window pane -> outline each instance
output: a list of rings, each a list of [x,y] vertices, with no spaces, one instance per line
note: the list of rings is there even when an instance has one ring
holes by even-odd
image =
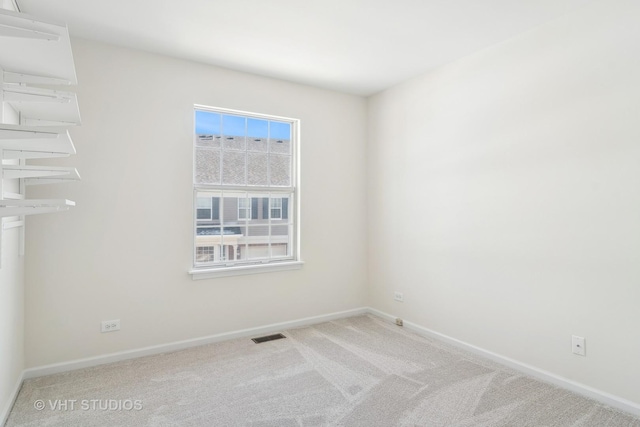
[[[291,127],[290,123],[271,121],[270,124],[270,139],[282,139],[291,140]]]
[[[289,256],[288,253],[288,245],[285,243],[273,243],[271,246],[271,256],[272,258],[285,257]]]
[[[197,200],[197,207],[200,208],[206,208],[211,209],[212,204],[212,200],[211,197],[198,197]]]
[[[261,138],[247,137],[247,143],[246,141],[247,149],[248,151],[261,152],[266,152],[268,148],[267,147],[267,139],[265,138]]]
[[[207,231],[207,227],[219,224],[218,218],[219,216],[219,193],[213,192],[198,192],[196,196],[196,205],[197,231],[198,234],[205,234]],[[208,234],[212,234],[210,230]]]
[[[268,138],[269,134],[269,121],[265,120],[251,118],[247,118],[247,136],[253,138],[257,138],[264,139]]]
[[[221,137],[209,134],[205,134],[203,135],[196,135],[196,142],[197,146],[199,146],[219,149],[220,145]]]
[[[268,185],[268,155],[260,153],[248,153],[248,180],[247,184],[252,185]]]
[[[220,218],[220,199],[219,197],[215,197],[213,198],[212,199],[212,220],[219,220]]]
[[[196,148],[196,174],[195,179],[196,183],[209,184],[220,184],[220,151],[211,149],[200,148]]]
[[[195,121],[196,135],[220,135],[221,133],[220,128],[221,114],[207,111],[201,111],[197,110],[195,113]]]
[[[232,115],[223,115],[222,119],[223,121],[222,134],[227,137],[230,136],[240,136],[244,137],[246,134],[246,118],[244,117]]]
[[[198,208],[197,211],[197,219],[200,220],[210,220],[211,218],[211,213],[212,213],[211,209]]]
[[[290,147],[291,145],[289,140],[275,139],[270,139],[269,144],[269,149],[272,153],[281,154],[290,154]]]
[[[270,184],[276,186],[291,186],[291,156],[271,155],[270,158]]]
[[[251,213],[250,218],[253,220],[258,219],[259,217],[258,213],[259,209],[259,198],[252,197],[251,200]]]
[[[291,204],[289,202],[289,197],[284,197],[286,198],[282,198],[282,220],[286,220],[291,217],[290,213],[289,212],[289,208]]]
[[[271,227],[271,231],[272,235],[274,237],[274,241],[277,237],[288,237],[289,235],[289,225],[272,225]],[[282,238],[281,241],[283,241]]]
[[[225,244],[230,244],[232,240],[233,239],[229,236],[240,236],[242,233],[242,228],[237,226],[230,226],[226,225],[222,228],[223,234],[224,237],[225,235]]]
[[[246,119],[243,117],[227,115],[223,115],[223,148],[226,150],[245,150]]]
[[[221,229],[219,225],[211,225],[211,222],[197,225],[195,241],[196,251],[195,263],[211,263],[219,261],[220,253],[219,247],[221,243]]]
[[[264,259],[269,258],[269,244],[252,244],[247,246],[247,258],[245,258],[249,260]]]
[[[244,152],[238,152],[228,151],[224,153],[223,160],[223,184],[245,185],[245,160],[246,156]]]
[[[269,127],[268,122],[269,121],[249,118],[247,120],[247,131],[246,146],[248,151],[267,152],[268,130]]]
[[[246,220],[246,214],[249,209],[246,193],[242,192],[223,192],[223,216],[222,220],[226,228],[228,226],[238,226]],[[240,218],[241,214],[245,216],[245,218]],[[236,233],[240,233],[240,231],[233,231]]]
[[[272,225],[271,228],[271,257],[285,257],[291,255],[291,245],[292,227],[289,225]]]
[[[257,226],[249,226],[247,235],[253,237],[259,236],[262,237],[268,237],[269,233],[269,226],[267,225],[261,225]],[[254,243],[258,243],[258,240],[266,242],[269,240],[265,239],[254,239]]]
[[[226,136],[223,140],[223,148],[226,150],[232,150],[241,151],[245,150],[245,137],[241,136]]]
[[[220,236],[221,230],[221,226],[205,225],[199,225],[197,228],[197,235],[198,237],[202,236]],[[208,239],[208,244],[214,242],[218,243],[219,239]],[[207,243],[204,240],[207,240],[203,237],[203,243],[203,244]]]
[[[269,258],[269,226],[256,226],[248,227],[245,241],[247,245],[247,258],[252,259]]]
[[[269,151],[273,153],[282,154],[291,154],[291,126],[289,123],[275,122],[270,122],[270,130]]]
[[[271,207],[270,212],[271,219],[281,219],[282,217],[282,199],[280,198],[271,198],[270,203],[271,203]]]
[[[243,243],[239,243],[236,247],[236,260],[246,260],[248,259],[247,255],[248,251],[247,249],[247,245]]]
[[[246,220],[251,218],[250,211],[251,213],[251,208],[249,204],[248,203],[248,199],[239,199],[238,202],[238,217],[237,215],[238,220]]]
[[[196,263],[210,263],[215,261],[215,246],[202,246],[196,248]]]

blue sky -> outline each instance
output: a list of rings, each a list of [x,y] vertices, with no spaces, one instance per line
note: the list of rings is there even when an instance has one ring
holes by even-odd
[[[270,137],[276,139],[290,139],[291,125],[288,123],[241,117],[242,116],[227,115],[206,111],[196,110],[196,123],[195,128],[196,134],[222,134],[230,136],[245,136],[245,130],[248,137],[264,138]]]

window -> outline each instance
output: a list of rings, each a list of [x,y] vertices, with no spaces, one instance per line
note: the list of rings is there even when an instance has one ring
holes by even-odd
[[[240,198],[239,200],[238,198],[238,219],[249,219],[251,216],[251,208],[249,204],[249,199],[244,198]]]
[[[197,248],[196,253],[196,257],[198,262],[208,262],[213,261],[215,252],[215,247],[213,246],[201,246]]]
[[[270,200],[271,204],[271,208],[270,213],[271,219],[282,219],[282,203],[283,199],[281,198],[271,198]]]
[[[215,197],[197,197],[197,207],[196,216],[198,221],[200,222],[204,221],[217,220],[219,219],[219,198]]]
[[[212,198],[205,197],[201,197],[197,199],[197,220],[201,221],[204,220],[212,220]]]
[[[191,272],[237,269],[242,267],[253,268],[260,265],[281,265],[299,263],[296,201],[298,196],[297,181],[297,120],[206,107],[195,106],[194,158],[194,268]]]

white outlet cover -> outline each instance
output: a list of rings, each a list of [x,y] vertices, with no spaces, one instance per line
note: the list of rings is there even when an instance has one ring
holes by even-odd
[[[404,298],[403,293],[399,292],[395,291],[397,292],[394,292],[394,300],[401,302],[405,301],[404,300]]]
[[[102,321],[101,324],[101,332],[105,333],[106,332],[111,332],[120,330],[120,319],[116,319],[114,320]]]
[[[572,352],[577,355],[586,356],[585,339],[584,337],[576,336],[577,335],[572,335]]]

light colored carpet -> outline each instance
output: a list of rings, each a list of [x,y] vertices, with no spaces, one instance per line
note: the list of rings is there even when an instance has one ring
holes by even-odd
[[[14,426],[299,426],[430,426],[482,427],[519,426],[640,427],[640,420],[567,391],[543,383],[439,342],[429,340],[372,316],[360,316],[282,332],[288,338],[256,345],[249,339],[241,339],[34,379],[25,381],[7,425]],[[46,407],[38,412],[33,405],[41,399]]]

